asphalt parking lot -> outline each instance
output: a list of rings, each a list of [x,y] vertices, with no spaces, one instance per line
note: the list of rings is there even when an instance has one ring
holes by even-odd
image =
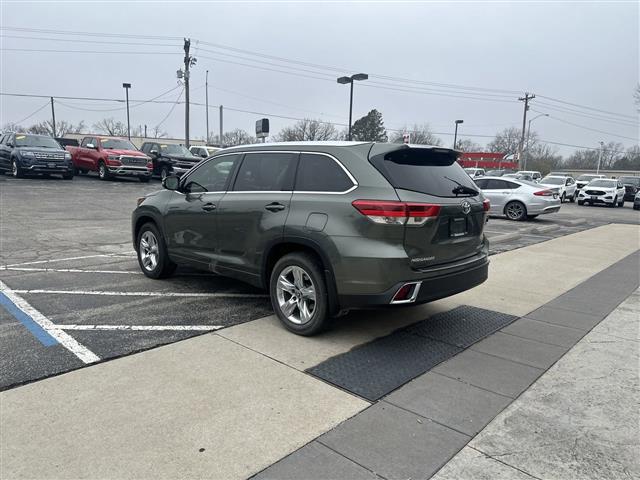
[[[71,182],[54,179],[17,179],[1,176],[0,181],[2,218],[0,227],[0,280],[5,293],[0,308],[0,389],[6,389],[100,361],[125,355],[263,317],[272,313],[266,294],[242,283],[210,274],[182,269],[171,279],[160,281],[148,280],[139,270],[130,239],[130,215],[138,197],[161,187],[157,181],[147,184],[124,180],[101,182],[94,176],[79,176]],[[512,222],[499,218],[491,218],[485,230],[492,243],[492,253],[510,250],[614,222],[640,224],[640,213],[633,210],[628,202],[623,208],[583,207],[566,203],[558,214],[542,216],[531,222]],[[10,304],[23,301],[32,317],[39,316],[50,328],[44,329],[22,317]]]

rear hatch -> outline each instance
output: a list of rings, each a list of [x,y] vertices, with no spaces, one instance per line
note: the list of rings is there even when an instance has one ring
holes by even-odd
[[[414,269],[424,269],[465,259],[478,254],[482,247],[487,204],[483,205],[483,198],[474,182],[456,161],[459,152],[445,148],[402,145],[377,144],[372,147],[369,159],[374,166],[389,182],[395,189],[399,199],[408,204],[410,210],[412,204],[428,204],[438,206],[434,215],[427,218],[409,219],[404,228],[404,246]]]

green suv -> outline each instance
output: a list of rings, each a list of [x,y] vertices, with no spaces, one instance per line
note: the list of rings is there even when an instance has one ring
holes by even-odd
[[[420,304],[468,290],[486,280],[488,272],[488,243],[483,232],[489,205],[456,160],[458,152],[445,148],[413,145],[354,142],[295,142],[248,145],[225,149],[197,165],[180,179],[172,176],[162,181],[165,189],[142,198],[132,217],[133,242],[142,272],[151,279],[170,276],[178,265],[187,265],[238,279],[269,291],[274,310],[286,328],[300,335],[313,335],[326,327],[330,319],[351,309]]]

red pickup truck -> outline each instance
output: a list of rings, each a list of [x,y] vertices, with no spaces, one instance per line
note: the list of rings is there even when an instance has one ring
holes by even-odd
[[[89,136],[84,138],[78,147],[67,146],[66,150],[70,152],[73,164],[77,173],[86,173],[90,171],[97,171],[101,180],[107,180],[116,176],[135,176],[142,182],[148,182],[151,178],[153,170],[152,159],[140,151],[129,140],[110,137]]]

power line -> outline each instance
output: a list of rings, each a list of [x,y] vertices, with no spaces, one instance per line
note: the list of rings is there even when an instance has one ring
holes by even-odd
[[[0,30],[4,30],[24,32],[40,33],[60,35],[74,35],[79,36],[102,37],[130,38],[149,39],[172,40],[178,40],[182,41],[182,37],[163,36],[134,34],[110,33],[88,32],[68,31],[64,30],[42,29],[15,27],[0,26]]]
[[[10,48],[1,47],[0,51],[26,52],[49,53],[68,53],[91,54],[116,54],[120,55],[124,54],[133,55],[175,55],[177,52],[163,52],[141,51],[106,51],[84,50],[69,50],[47,49]]]
[[[154,46],[158,47],[162,46],[179,47],[179,44],[159,43],[135,42],[124,42],[110,41],[69,39],[46,37],[36,37],[12,35],[1,34],[0,37],[5,38],[21,39],[32,40],[76,43],[95,44],[122,45],[145,46]]]
[[[586,106],[570,102],[565,101],[542,95],[539,95],[540,98],[544,98],[548,100],[552,101],[585,109],[612,115],[629,118],[633,120],[637,120],[638,118],[630,115],[622,114],[618,113]]]
[[[40,107],[32,113],[30,114],[26,117],[14,123],[18,125],[27,120],[42,110],[46,107],[49,106],[50,102],[49,101]]]
[[[167,119],[173,112],[176,107],[179,103],[183,103],[184,102],[180,102],[180,99],[185,90],[184,86],[183,88],[178,95],[178,97],[172,106],[169,111],[165,116],[155,127],[155,128],[159,128]]]
[[[552,104],[544,102],[539,101],[535,104],[546,107],[544,108],[568,114],[575,116],[587,118],[604,122],[618,124],[626,126],[638,127],[640,124],[638,123],[633,123],[632,121],[620,119],[615,119],[610,117],[606,117],[598,114],[592,114]]]
[[[592,131],[626,139],[631,140],[638,142],[640,140],[637,138],[629,137],[613,133],[587,127],[583,125],[576,124],[551,115],[547,114],[548,117],[557,121],[583,129]],[[531,110],[537,113],[545,113],[535,110]]]

